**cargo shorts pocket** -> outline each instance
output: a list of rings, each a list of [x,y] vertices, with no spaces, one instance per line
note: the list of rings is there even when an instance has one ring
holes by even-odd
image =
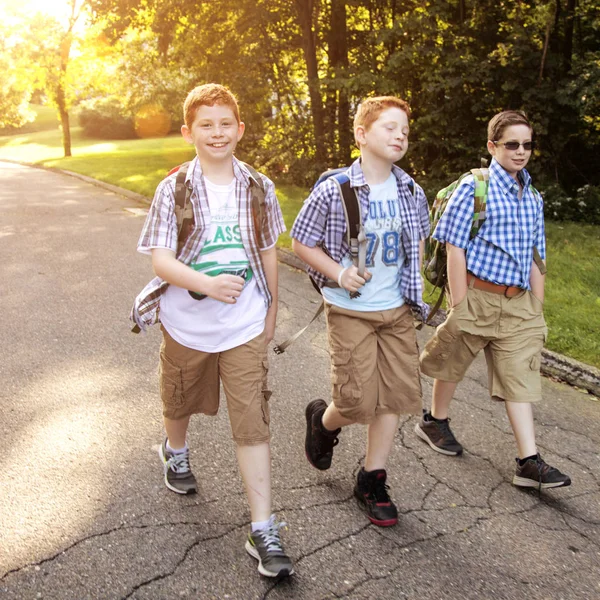
[[[182,369],[171,362],[165,355],[160,356],[159,377],[161,398],[164,404],[173,407],[180,407],[184,405],[183,382],[183,374]]]
[[[332,357],[332,371],[333,399],[339,398],[343,406],[354,406],[360,402],[362,398],[362,389],[354,367],[351,352],[347,350],[337,351]]]
[[[272,394],[272,391],[268,389],[268,370],[269,372],[268,360],[266,356],[264,356],[261,361],[262,375],[260,387],[260,392],[262,415],[264,423],[268,425],[270,422],[270,414],[269,401]]]
[[[449,331],[445,328],[440,328],[435,334],[428,344],[425,350],[430,359],[435,361],[442,362],[447,361],[452,352],[457,335]]]

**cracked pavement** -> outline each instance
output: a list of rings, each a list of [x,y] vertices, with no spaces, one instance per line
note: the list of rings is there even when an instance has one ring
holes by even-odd
[[[283,355],[270,354],[274,509],[289,526],[283,535],[287,550],[295,562],[296,576],[277,582],[261,578],[243,547],[250,520],[224,409],[217,418],[195,417],[190,428],[191,461],[200,486],[197,496],[179,497],[164,488],[157,449],[163,435],[157,385],[158,329],[137,337],[129,332],[128,314],[133,298],[151,276],[150,260],[134,252],[143,219],[125,210],[136,203],[108,191],[63,175],[0,163],[0,245],[2,256],[2,338],[0,409],[3,449],[0,476],[0,598],[5,599],[164,599],[170,598],[295,599],[585,599],[600,598],[600,403],[598,399],[547,379],[543,381],[544,401],[534,408],[539,449],[546,460],[571,476],[572,487],[541,492],[513,488],[515,445],[503,406],[488,399],[484,360],[478,359],[459,388],[451,409],[452,427],[466,450],[461,458],[436,454],[413,433],[415,417],[403,417],[388,469],[390,489],[400,514],[396,528],[378,528],[368,522],[352,498],[354,477],[364,458],[365,429],[357,425],[343,431],[329,472],[313,470],[304,457],[304,406],[311,398],[329,398],[329,363],[324,322],[322,317]],[[320,301],[305,275],[281,263],[278,343],[307,323]],[[424,399],[429,402],[431,380],[423,376]],[[432,330],[419,332],[421,345]]]

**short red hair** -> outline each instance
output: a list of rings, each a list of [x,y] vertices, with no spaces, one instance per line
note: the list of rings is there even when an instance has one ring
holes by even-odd
[[[354,118],[354,129],[361,125],[367,132],[370,127],[378,118],[383,111],[389,108],[398,108],[406,113],[407,117],[410,117],[410,108],[407,102],[395,96],[381,96],[377,97],[367,98],[361,102]]]
[[[239,109],[236,98],[228,88],[219,84],[211,83],[198,86],[189,92],[183,105],[184,121],[187,127],[191,128],[198,110],[199,106],[209,106],[220,105],[230,107],[239,125],[240,122]]]

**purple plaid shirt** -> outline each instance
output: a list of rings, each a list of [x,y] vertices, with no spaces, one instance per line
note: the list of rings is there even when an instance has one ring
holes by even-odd
[[[267,283],[259,252],[272,247],[277,241],[278,236],[286,229],[274,189],[274,185],[266,176],[262,175],[266,193],[264,218],[262,224],[261,239],[263,246],[259,247],[256,239],[252,209],[249,174],[245,167],[234,156],[233,161],[235,183],[235,194],[239,209],[239,222],[242,242],[266,305],[270,306],[272,299]],[[152,249],[161,248],[177,251],[178,234],[175,212],[175,189],[176,173],[162,181],[158,186],[138,243],[138,251],[145,254],[151,254]],[[210,211],[200,163],[196,157],[189,165],[185,183],[193,188],[190,198],[194,215],[194,227],[177,257],[181,262],[188,265],[199,256],[210,230]],[[158,321],[158,311],[162,294],[169,284],[157,276],[149,282],[135,300],[130,317],[142,330]]]
[[[421,187],[415,184],[415,195],[411,193],[409,185],[412,180],[403,170],[394,165],[392,171],[396,178],[402,228],[401,241],[406,258],[405,262],[399,266],[401,291],[406,302],[421,309],[424,318],[428,313],[429,307],[422,300],[422,279],[420,273],[419,242],[427,238],[430,231],[428,203]],[[342,198],[335,182],[330,178],[314,189],[307,199],[296,219],[291,231],[291,237],[309,247],[321,246],[330,257],[339,264],[350,251],[345,239],[346,225]],[[360,165],[359,158],[347,170],[351,186],[357,192],[361,208],[363,223],[367,213],[369,204],[369,188]],[[327,281],[327,277],[308,266],[308,272],[321,288]]]

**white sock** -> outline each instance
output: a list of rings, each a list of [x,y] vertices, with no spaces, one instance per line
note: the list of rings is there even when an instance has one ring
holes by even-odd
[[[264,521],[254,522],[251,523],[251,528],[252,532],[254,532],[258,530],[265,530],[274,522],[275,516],[276,515],[271,515],[271,516],[268,520]]]
[[[184,447],[179,449],[173,449],[170,445],[168,440],[167,439],[166,448],[169,453],[176,454],[182,454],[188,451],[188,448],[187,441]]]

